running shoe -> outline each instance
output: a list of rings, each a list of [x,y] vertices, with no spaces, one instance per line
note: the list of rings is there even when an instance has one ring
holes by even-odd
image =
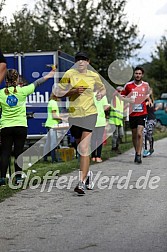
[[[24,180],[21,175],[16,175],[15,181],[15,185],[19,185],[23,183]]]
[[[5,186],[6,184],[5,179],[4,178],[0,178],[0,186]]]
[[[134,162],[136,163],[137,162],[136,159],[137,153],[135,153],[135,157]]]
[[[135,160],[136,158],[136,163],[139,164],[143,163],[142,162],[141,157],[141,155],[136,155]]]
[[[104,162],[103,161],[101,158],[97,157],[96,160],[97,164],[98,163]]]
[[[143,158],[147,157],[152,154],[149,152],[151,151],[145,150],[144,150],[143,153]]]
[[[150,151],[149,149],[150,155],[154,152],[154,149],[150,149]]]
[[[74,191],[81,195],[85,194],[85,184],[81,181],[79,181],[79,182],[75,188]]]
[[[89,190],[93,190],[94,186],[94,184],[92,180],[93,178],[93,172],[91,171],[89,171],[88,174],[85,184],[86,189]]]

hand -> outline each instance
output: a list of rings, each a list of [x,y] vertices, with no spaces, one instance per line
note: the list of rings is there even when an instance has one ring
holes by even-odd
[[[57,119],[59,124],[62,123],[63,120],[60,118],[58,119]]]
[[[148,102],[149,107],[153,107],[153,103],[150,99]]]
[[[48,74],[44,76],[45,80],[50,79],[48,78],[53,78],[55,74],[56,70],[56,68],[55,68],[51,70]]]
[[[69,114],[67,113],[61,113],[60,115],[63,122],[68,122],[68,118]]]
[[[131,103],[135,103],[135,97],[133,96],[129,98],[128,97],[128,102]]]
[[[85,91],[85,89],[82,85],[81,87],[76,88],[76,93],[80,95]]]
[[[98,93],[97,91],[96,98],[98,101],[102,99],[102,95],[99,91]]]

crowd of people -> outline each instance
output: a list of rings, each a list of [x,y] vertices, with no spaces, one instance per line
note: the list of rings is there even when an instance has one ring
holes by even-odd
[[[51,159],[53,164],[56,161],[55,150],[57,139],[56,131],[52,130],[53,126],[58,124],[62,121],[57,102],[60,98],[69,97],[69,112],[68,119],[71,135],[75,140],[79,156],[80,170],[79,180],[74,190],[79,194],[85,194],[85,189],[93,189],[90,185],[90,173],[89,169],[90,161],[90,157],[93,162],[101,163],[103,161],[101,156],[106,124],[107,124],[105,111],[108,111],[108,123],[109,127],[112,132],[112,146],[111,151],[121,155],[119,145],[124,135],[123,121],[127,107],[129,108],[129,123],[132,134],[132,140],[135,152],[135,157],[134,162],[138,164],[142,164],[142,147],[143,149],[143,157],[153,154],[153,130],[156,124],[153,108],[153,102],[149,85],[147,82],[143,81],[144,70],[141,66],[134,69],[134,80],[127,83],[123,86],[118,86],[112,95],[112,99],[108,101],[105,86],[99,74],[90,69],[90,58],[86,52],[78,52],[75,56],[75,64],[70,70],[66,71],[64,75],[55,87],[54,85],[48,105],[48,117],[45,125],[48,132],[43,154],[45,162],[47,159],[47,154],[51,149]],[[0,89],[1,123],[1,144],[3,147],[1,151],[0,185],[5,185],[6,181],[6,174],[13,145],[15,162],[14,162],[16,177],[16,185],[21,178],[21,168],[17,163],[17,158],[23,151],[24,145],[27,135],[26,102],[26,97],[30,94],[34,92],[35,88],[54,76],[56,69],[54,68],[45,76],[26,86],[20,87],[18,85],[19,73],[14,69],[7,69],[5,58],[0,51],[0,82],[5,81],[5,88]],[[149,141],[150,149],[147,151],[147,141]]]

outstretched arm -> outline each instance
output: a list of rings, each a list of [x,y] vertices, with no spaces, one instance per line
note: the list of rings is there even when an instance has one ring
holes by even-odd
[[[5,58],[0,50],[0,84],[2,82],[5,76],[7,68],[6,66],[6,62]]]
[[[5,76],[6,72],[7,68],[6,70],[6,63],[0,63],[0,84],[2,82]]]
[[[39,86],[50,78],[53,78],[56,71],[56,68],[52,68],[52,69],[48,74],[43,77],[40,78],[35,81],[34,82],[35,87]]]

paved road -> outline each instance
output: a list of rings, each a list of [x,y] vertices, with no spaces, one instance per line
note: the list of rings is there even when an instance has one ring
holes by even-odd
[[[73,191],[75,184],[74,180],[71,189],[64,188],[60,190],[58,186],[68,185],[69,179],[65,185],[62,180],[59,185],[55,181],[53,189],[48,193],[48,187],[41,193],[41,188],[24,190],[13,197],[6,200],[0,204],[0,251],[3,252],[64,252],[68,251],[99,252],[105,251],[122,252],[167,252],[167,162],[167,138],[155,143],[155,153],[150,157],[144,159],[142,165],[135,165],[133,161],[133,149],[118,157],[113,158],[101,164],[93,165],[91,168],[96,176],[100,170],[102,172],[96,183],[94,191],[87,191],[85,196],[77,196]],[[68,175],[68,179],[72,176],[77,176],[78,172],[76,171]],[[99,189],[100,186],[107,188],[103,189]],[[126,176],[123,180],[122,176]]]

